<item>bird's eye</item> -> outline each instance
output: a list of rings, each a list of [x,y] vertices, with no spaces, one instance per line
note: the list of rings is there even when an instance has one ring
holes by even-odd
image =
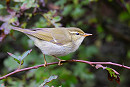
[[[79,33],[76,33],[76,35],[79,35]]]

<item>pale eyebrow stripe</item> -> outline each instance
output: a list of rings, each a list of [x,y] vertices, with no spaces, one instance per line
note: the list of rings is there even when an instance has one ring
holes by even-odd
[[[69,32],[72,33],[79,33],[77,32]]]

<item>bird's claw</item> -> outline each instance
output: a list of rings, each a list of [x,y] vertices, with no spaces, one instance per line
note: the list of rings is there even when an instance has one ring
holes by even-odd
[[[60,62],[65,61],[67,60],[59,60],[58,65],[60,66],[64,64]]]

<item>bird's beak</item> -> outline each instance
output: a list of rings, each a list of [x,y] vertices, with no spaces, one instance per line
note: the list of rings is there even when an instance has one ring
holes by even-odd
[[[82,36],[86,36],[84,37],[89,36],[93,34],[91,34],[86,33]]]

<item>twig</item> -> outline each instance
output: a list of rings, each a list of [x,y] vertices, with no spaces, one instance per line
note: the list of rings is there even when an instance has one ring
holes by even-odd
[[[128,69],[130,69],[130,67],[123,65],[115,63],[109,62],[93,62],[82,60],[67,60],[65,61],[60,62],[62,63],[75,62],[85,63],[91,65],[95,65],[99,64],[104,65],[112,65],[122,67]],[[42,65],[38,65],[31,67],[20,69],[18,69],[4,76],[0,77],[0,80],[4,79],[16,73],[29,70],[34,69],[36,69],[40,67],[44,67],[44,64],[40,64]],[[54,65],[60,63],[58,62],[53,62],[51,63],[47,63],[47,65]]]

